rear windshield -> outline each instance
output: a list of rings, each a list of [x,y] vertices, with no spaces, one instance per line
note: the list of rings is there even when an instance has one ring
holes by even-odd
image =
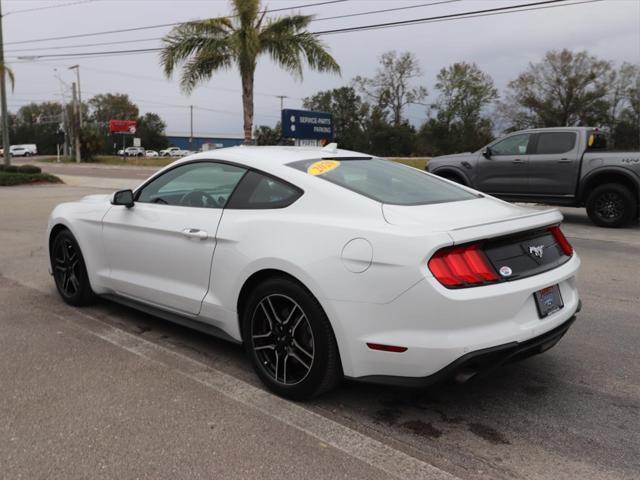
[[[427,174],[419,170],[390,161],[374,158],[346,159],[317,159],[298,161],[287,164],[289,166],[340,186],[385,204],[406,205],[419,205],[451,202],[478,198],[474,194],[438,178]]]

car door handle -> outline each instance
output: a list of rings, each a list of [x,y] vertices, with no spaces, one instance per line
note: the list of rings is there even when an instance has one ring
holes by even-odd
[[[207,239],[209,234],[205,231],[199,229],[193,228],[186,228],[182,230],[182,234],[187,237],[189,238],[193,238],[201,240]]]
[[[520,159],[514,159],[512,162],[512,163],[517,164],[523,164],[524,162],[524,160]]]
[[[562,159],[558,160],[558,163],[571,163],[572,161],[571,159],[565,158],[560,158]]]

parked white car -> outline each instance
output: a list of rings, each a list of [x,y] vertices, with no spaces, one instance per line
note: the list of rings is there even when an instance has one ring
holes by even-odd
[[[138,147],[132,146],[134,147],[127,147],[124,151],[125,156],[145,156],[146,154],[146,150],[142,147]]]
[[[159,155],[162,156],[177,156],[177,152],[181,151],[182,150],[178,147],[170,147],[170,148],[162,150],[160,150]]]
[[[157,151],[153,150],[146,150],[146,156],[149,157],[158,157],[159,155]]]
[[[28,157],[33,155],[37,155],[37,146],[34,144],[23,144],[19,145],[10,145],[10,154],[13,156],[21,156]]]
[[[466,378],[500,364],[542,352],[556,344],[573,322],[580,307],[575,276],[581,261],[559,228],[563,216],[556,210],[539,211],[513,205],[416,169],[359,153],[335,148],[335,144],[324,148],[274,147],[235,147],[197,154],[175,162],[153,175],[134,191],[123,190],[111,195],[93,195],[57,206],[49,217],[47,249],[55,285],[66,303],[83,306],[99,295],[242,344],[259,376],[276,394],[295,399],[306,399],[334,387],[343,376],[358,380],[423,386],[453,375]]]

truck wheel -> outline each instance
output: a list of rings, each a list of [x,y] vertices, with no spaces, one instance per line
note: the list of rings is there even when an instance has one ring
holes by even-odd
[[[626,187],[619,184],[612,183],[601,185],[595,188],[589,195],[586,202],[587,213],[592,222],[597,225],[602,227],[617,228],[623,226],[636,217],[637,209],[636,201],[632,192]]]

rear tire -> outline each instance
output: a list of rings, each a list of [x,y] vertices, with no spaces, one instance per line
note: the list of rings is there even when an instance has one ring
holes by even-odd
[[[291,279],[276,277],[268,280],[258,286],[250,295],[243,310],[242,319],[243,336],[245,349],[258,376],[271,391],[283,397],[294,400],[306,400],[322,394],[338,385],[342,377],[342,372],[337,345],[330,323],[318,301],[302,286]]]
[[[601,227],[616,228],[624,226],[637,216],[637,207],[636,200],[633,194],[626,186],[613,183],[599,185],[588,195],[586,203],[587,214],[593,223]]]
[[[51,259],[53,274],[58,291],[63,300],[69,305],[78,306],[90,305],[95,300],[95,295],[91,288],[84,260],[79,246],[74,236],[70,231],[65,229],[60,231],[56,236],[53,241],[51,249]]]

